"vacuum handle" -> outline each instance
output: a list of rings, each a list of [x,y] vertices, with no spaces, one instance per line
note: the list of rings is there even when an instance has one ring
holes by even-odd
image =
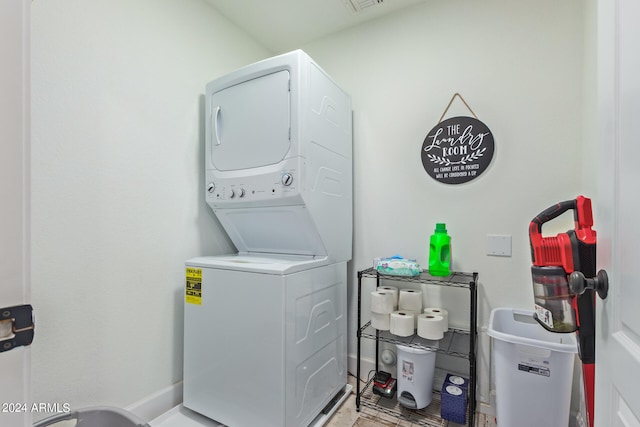
[[[548,208],[542,212],[532,219],[531,223],[531,227],[535,229],[539,233],[541,233],[541,228],[543,224],[559,216],[565,212],[569,210],[576,209],[576,200],[569,200],[562,202],[558,203]]]

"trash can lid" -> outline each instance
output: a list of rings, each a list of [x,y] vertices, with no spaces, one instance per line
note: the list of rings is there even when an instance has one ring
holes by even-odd
[[[426,354],[436,352],[439,347],[439,340],[429,340],[416,336],[410,342],[405,345],[397,343],[396,344],[398,351],[403,351],[415,354]],[[425,348],[420,348],[417,346],[425,347],[429,347],[431,349]],[[408,344],[413,344],[416,346],[408,345]]]
[[[521,344],[566,353],[577,353],[577,341],[574,333],[555,333],[548,331],[538,324],[533,317],[533,311],[506,307],[502,307],[493,309],[490,316],[489,326],[487,331],[488,335],[495,339],[516,344]]]

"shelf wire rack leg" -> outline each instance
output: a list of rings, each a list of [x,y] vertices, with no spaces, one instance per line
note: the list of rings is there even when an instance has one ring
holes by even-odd
[[[478,274],[474,271],[473,277],[469,284],[470,294],[470,346],[469,350],[470,376],[471,381],[470,402],[469,426],[475,426],[476,404],[476,372],[477,368],[476,363],[477,351],[476,347],[477,343],[477,278]]]
[[[361,369],[360,365],[361,355],[361,328],[362,324],[361,319],[361,290],[362,272],[358,271],[358,292],[357,301],[358,305],[357,316],[357,356],[356,391],[356,411],[360,412],[360,393]]]
[[[376,339],[375,343],[376,347],[375,350],[376,354],[375,359],[375,370],[377,374],[379,367],[379,344],[380,330],[376,329]],[[380,278],[379,274],[376,274],[376,291],[380,286]]]

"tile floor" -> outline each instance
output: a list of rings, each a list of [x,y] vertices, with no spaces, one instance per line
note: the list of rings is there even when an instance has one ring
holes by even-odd
[[[355,398],[355,377],[350,375],[349,382],[354,387],[352,393],[326,424],[326,427],[416,427],[420,425],[407,421],[399,420],[374,409],[370,408],[361,407],[360,413],[356,411]],[[489,417],[482,414],[477,414],[476,419],[476,427],[497,427],[493,417]],[[458,424],[448,423],[448,427],[459,426]],[[445,420],[442,425],[447,427],[447,423]]]
[[[348,379],[353,388],[350,395],[333,415],[325,425],[325,427],[416,427],[424,425],[391,417],[380,410],[361,406],[360,412],[356,411],[356,385],[354,376],[349,375]],[[151,427],[225,427],[219,424],[179,405],[149,423]],[[486,417],[482,414],[476,414],[476,427],[497,427],[493,417]],[[459,427],[461,425],[438,420],[434,422],[433,426],[448,427]],[[391,405],[395,407],[395,400],[388,399],[389,405],[381,405],[381,408]],[[435,404],[439,405],[439,401],[434,401],[428,408]],[[439,412],[439,408],[435,407],[435,411]]]

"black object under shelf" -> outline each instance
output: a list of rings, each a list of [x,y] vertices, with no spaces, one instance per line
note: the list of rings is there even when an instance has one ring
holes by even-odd
[[[379,343],[384,342],[431,350],[454,357],[467,359],[469,364],[469,389],[467,413],[467,426],[474,426],[476,406],[476,365],[477,343],[477,273],[452,272],[448,277],[432,276],[425,270],[418,276],[397,276],[378,273],[373,267],[358,272],[358,299],[357,362],[356,408],[359,412],[361,406],[377,409],[385,414],[426,426],[446,426],[448,421],[440,419],[440,389],[434,390],[433,401],[427,408],[420,410],[410,410],[399,405],[396,399],[385,398],[372,393],[371,378],[362,389],[360,385],[361,371],[361,338],[368,339],[376,341],[376,371],[379,365]],[[362,324],[362,278],[375,278],[376,289],[382,280],[398,282],[408,282],[466,289],[469,293],[469,330],[450,328],[436,348],[415,334],[408,337],[400,337],[392,334],[388,331],[380,331],[371,327],[369,322]]]

